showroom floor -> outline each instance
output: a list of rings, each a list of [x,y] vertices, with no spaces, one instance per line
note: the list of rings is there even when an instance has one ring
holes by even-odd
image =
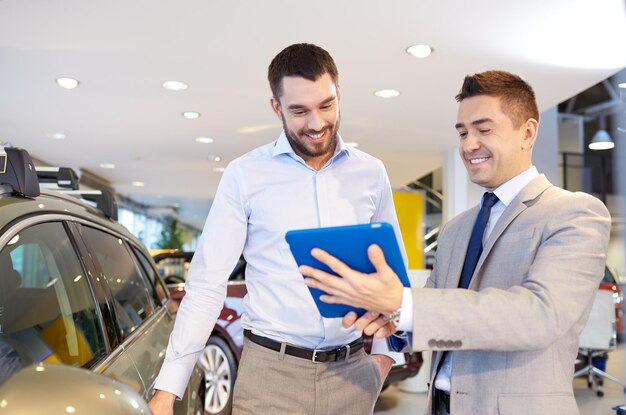
[[[606,415],[615,414],[611,407],[626,404],[626,395],[619,384],[605,380],[603,389],[605,393],[604,397],[597,397],[594,391],[587,389],[586,380],[581,377],[574,380],[574,388],[576,399],[582,415]],[[375,415],[421,415],[426,405],[426,393],[415,393],[403,392],[397,386],[392,386],[382,393],[376,405],[375,410]],[[607,363],[607,373],[626,381],[626,344],[621,343],[618,348],[610,353]]]

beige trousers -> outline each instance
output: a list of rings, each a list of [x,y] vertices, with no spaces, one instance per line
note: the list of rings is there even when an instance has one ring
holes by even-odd
[[[377,365],[362,349],[344,361],[317,364],[302,358],[284,355],[256,344],[246,338],[234,390],[233,415],[363,415],[372,414],[375,403],[382,387],[382,383]]]

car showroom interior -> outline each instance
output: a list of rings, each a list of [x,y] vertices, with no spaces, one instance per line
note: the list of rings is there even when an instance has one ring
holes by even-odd
[[[623,307],[626,279],[626,3],[622,0],[563,0],[516,2],[325,0],[308,3],[283,1],[153,1],[1,0],[0,5],[0,414],[344,414],[402,415],[407,414],[626,414],[626,326]],[[308,264],[344,278],[321,277],[350,288],[354,278],[325,262],[307,246],[301,261],[284,232],[366,224],[386,221],[400,262],[388,268],[400,278],[387,280],[365,243],[357,255],[366,262],[364,270],[335,253],[360,275],[389,282],[372,296],[387,298],[387,286],[399,293],[387,312],[349,302],[329,318],[329,294],[338,299],[344,293],[309,275]],[[307,405],[287,392],[303,386],[309,374],[270,379],[253,352],[269,355],[267,349],[295,365],[308,364],[320,383],[326,366],[359,357],[372,373],[344,381],[368,389],[367,377],[375,381],[372,408],[364,411],[356,402],[334,407],[333,387]],[[513,120],[521,110],[497,94],[480,90],[469,98],[459,92],[469,74],[513,73],[520,84],[531,85],[539,114],[520,128],[533,138],[528,147],[504,144],[480,125],[494,123],[491,117],[470,121],[473,102],[499,102],[498,112]],[[494,169],[513,171],[512,153],[532,156],[532,173],[566,195],[527,225],[523,208],[513,214],[498,188],[522,170],[496,183],[481,176],[500,151],[503,158]],[[445,272],[465,267],[486,200],[482,194],[497,194],[488,233],[479,235],[473,282],[449,284]],[[339,75],[328,72],[278,74],[291,44],[314,50],[304,63],[328,54]],[[340,320],[350,309],[381,323],[375,336]],[[416,331],[430,329],[429,319],[458,328],[458,335],[434,333],[423,341]],[[331,96],[313,109],[297,100],[328,86]],[[360,237],[350,232],[348,239],[325,237],[352,256]],[[441,317],[418,311],[423,293],[445,314]],[[249,396],[266,387],[276,391],[265,407]],[[315,154],[301,136],[316,145],[328,134],[334,146]],[[489,261],[489,254],[509,241],[504,259]],[[500,324],[509,321],[510,335],[496,346]],[[484,310],[484,326],[474,329],[472,310]],[[359,161],[369,170],[337,171]],[[458,226],[469,208],[472,219],[465,231]],[[521,282],[487,279],[500,272]],[[512,221],[512,232],[498,228],[504,219]],[[543,205],[524,199],[528,212]],[[310,127],[334,117],[332,127]],[[162,397],[170,398],[167,411],[159,407]],[[588,214],[586,203],[603,212]],[[333,333],[346,341],[324,340]],[[294,324],[303,332],[289,334]]]

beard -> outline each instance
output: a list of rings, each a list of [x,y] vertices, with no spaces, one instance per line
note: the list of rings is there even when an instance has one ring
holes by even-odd
[[[281,113],[282,124],[287,138],[290,144],[296,153],[302,156],[313,158],[322,156],[334,153],[338,142],[337,133],[340,125],[341,117],[340,113],[339,113],[335,124],[329,124],[320,130],[303,129],[297,132],[288,128],[284,117]],[[307,133],[312,134],[318,134],[326,131],[326,129],[330,131],[329,137],[327,141],[314,145],[307,143],[307,138],[300,138]]]

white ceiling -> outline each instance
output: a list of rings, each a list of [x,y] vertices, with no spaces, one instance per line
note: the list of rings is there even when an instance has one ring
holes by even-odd
[[[270,109],[266,73],[269,62],[284,46],[299,42],[316,43],[331,52],[339,68],[342,91],[342,137],[385,161],[393,186],[398,187],[441,165],[442,151],[455,145],[456,94],[465,74],[498,68],[519,73],[535,87],[540,107],[544,110],[599,82],[626,65],[626,22],[624,0],[528,0],[521,2],[495,0],[443,1],[320,0],[312,2],[281,0],[108,0],[0,0],[0,139],[27,149],[33,156],[49,163],[86,169],[110,181],[119,193],[150,205],[179,204],[182,221],[201,226],[221,175],[212,169],[278,136],[281,126]],[[416,42],[433,45],[435,52],[429,59],[416,59],[403,51]],[[187,91],[171,92],[159,86],[166,80],[181,80],[191,85]],[[401,91],[399,98],[383,100],[373,95],[374,90],[392,87]],[[64,90],[54,80],[64,75],[80,80],[78,89]],[[197,121],[182,118],[182,111],[197,111],[203,114]],[[200,135],[214,138],[214,144],[202,145],[193,140]],[[46,133],[64,132],[66,140],[51,140]],[[217,163],[207,160],[209,154],[220,155],[224,161]],[[134,180],[145,181],[145,188],[134,188],[129,184]],[[102,162],[117,164],[113,171],[98,167]],[[248,127],[257,132],[242,133]]]

